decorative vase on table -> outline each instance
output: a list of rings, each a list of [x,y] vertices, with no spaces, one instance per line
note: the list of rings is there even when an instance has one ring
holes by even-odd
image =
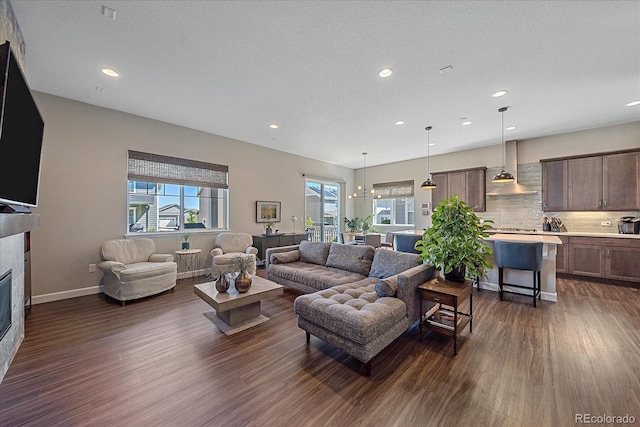
[[[236,289],[239,293],[243,293],[248,291],[250,289],[252,282],[252,277],[246,270],[241,272],[235,280],[235,285]]]
[[[223,293],[227,292],[230,285],[229,281],[225,274],[220,274],[217,280],[215,285],[216,289],[219,293]]]

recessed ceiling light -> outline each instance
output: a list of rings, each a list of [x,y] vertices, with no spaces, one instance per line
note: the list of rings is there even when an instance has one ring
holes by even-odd
[[[405,121],[401,120],[399,120],[395,122],[395,125],[399,126],[405,124]]]
[[[101,70],[103,74],[104,74],[110,77],[118,77],[119,75],[119,73],[112,69],[108,68],[102,68]]]
[[[429,142],[428,146],[429,145],[430,146],[434,146],[437,144],[434,142]]]
[[[473,123],[472,121],[465,119],[463,121],[462,119],[461,125],[463,126],[467,126]]]
[[[277,129],[280,127],[276,124],[271,124],[268,126],[272,129]]]
[[[629,103],[625,105],[629,107],[630,107],[638,105],[640,105],[640,100],[636,100],[636,101],[629,102]]]
[[[392,74],[393,70],[390,68],[384,68],[379,71],[379,76],[384,78],[389,76]]]
[[[516,126],[510,126],[505,129],[505,130],[509,131],[517,129],[516,128]]]
[[[507,91],[505,90],[500,90],[492,94],[493,98],[501,97],[507,94]]]

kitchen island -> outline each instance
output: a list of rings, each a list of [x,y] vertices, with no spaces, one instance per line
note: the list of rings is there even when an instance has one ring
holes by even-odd
[[[556,281],[556,265],[557,245],[563,244],[560,238],[554,235],[524,234],[499,234],[490,235],[485,240],[492,250],[494,250],[494,242],[498,240],[510,242],[531,243],[543,242],[543,255],[541,275],[541,299],[548,301],[557,302]],[[524,286],[532,286],[532,273],[529,271],[524,271],[504,269],[504,278],[505,282]],[[481,278],[478,286],[482,289],[486,289],[499,292],[498,277],[498,273],[499,269],[496,265],[494,257],[490,257],[489,261],[493,264],[493,268],[488,270],[486,277]],[[503,289],[526,295],[528,290],[505,286]]]

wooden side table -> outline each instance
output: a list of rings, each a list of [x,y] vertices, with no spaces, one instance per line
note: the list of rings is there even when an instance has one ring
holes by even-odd
[[[452,337],[454,341],[454,357],[457,353],[457,337],[469,323],[470,333],[472,332],[472,322],[473,318],[472,311],[472,300],[473,282],[469,280],[463,282],[454,282],[438,277],[422,284],[418,288],[420,300],[420,340],[422,340],[422,332],[423,328]],[[442,310],[444,305],[450,307],[454,318],[451,326],[441,324],[430,320],[426,317],[423,305],[424,301],[429,302],[433,302],[438,304],[438,310]],[[469,300],[469,313],[465,313],[458,311],[458,306],[468,298]]]
[[[196,273],[199,269],[199,261],[200,257],[201,249],[184,249],[176,251],[178,267],[178,272],[179,278],[194,277]]]

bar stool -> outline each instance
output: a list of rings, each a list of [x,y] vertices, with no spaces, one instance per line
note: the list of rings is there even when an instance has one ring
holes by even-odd
[[[499,271],[499,284],[500,300],[503,301],[503,293],[521,294],[519,292],[507,291],[503,289],[504,285],[516,288],[532,290],[533,303],[533,307],[536,307],[536,299],[540,299],[541,291],[540,285],[541,281],[542,249],[543,245],[541,242],[537,243],[529,243],[509,242],[496,240],[494,254]],[[533,288],[525,286],[504,283],[503,278],[503,268],[519,270],[533,271]]]

